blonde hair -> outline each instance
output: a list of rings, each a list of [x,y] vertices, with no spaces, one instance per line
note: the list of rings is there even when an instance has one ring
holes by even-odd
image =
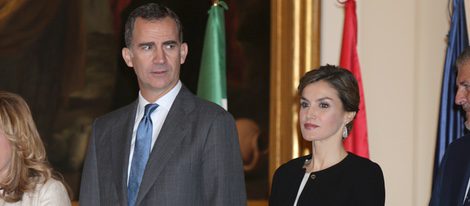
[[[0,90],[0,129],[6,136],[11,146],[12,153],[10,163],[0,185],[0,189],[3,190],[0,194],[0,198],[8,202],[16,202],[20,200],[25,192],[33,191],[38,184],[43,184],[52,177],[56,177],[47,161],[45,148],[32,117],[30,109],[24,99],[18,95]]]

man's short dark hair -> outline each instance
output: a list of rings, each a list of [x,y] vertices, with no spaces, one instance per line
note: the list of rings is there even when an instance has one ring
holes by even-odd
[[[131,12],[126,22],[125,27],[125,32],[124,34],[126,47],[130,48],[132,42],[134,25],[137,18],[141,18],[149,21],[156,20],[160,20],[164,18],[169,17],[173,19],[176,23],[179,35],[180,41],[181,43],[183,40],[183,30],[181,22],[178,16],[172,10],[165,6],[157,3],[149,3],[138,7]]]

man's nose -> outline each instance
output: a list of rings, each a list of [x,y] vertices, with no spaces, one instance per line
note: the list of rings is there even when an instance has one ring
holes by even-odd
[[[458,88],[457,93],[455,97],[455,104],[460,105],[462,105],[467,101],[466,96],[466,91],[462,88]]]
[[[156,48],[154,54],[153,59],[154,63],[159,64],[165,63],[165,54],[163,48],[158,48],[157,50]]]

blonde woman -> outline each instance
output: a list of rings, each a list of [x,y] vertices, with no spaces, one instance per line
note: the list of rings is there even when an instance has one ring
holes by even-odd
[[[65,187],[48,163],[44,146],[38,133],[29,108],[25,101],[19,96],[12,93],[0,91],[0,206],[40,206],[44,205],[65,206],[71,205],[68,193]]]

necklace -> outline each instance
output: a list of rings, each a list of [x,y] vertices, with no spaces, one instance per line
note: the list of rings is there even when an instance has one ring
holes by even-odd
[[[310,177],[312,180],[316,179],[316,174],[315,176],[314,172],[308,172],[308,164],[309,166],[312,161],[312,159],[306,159],[304,163],[303,168],[304,169],[306,170],[306,173],[310,173]]]

